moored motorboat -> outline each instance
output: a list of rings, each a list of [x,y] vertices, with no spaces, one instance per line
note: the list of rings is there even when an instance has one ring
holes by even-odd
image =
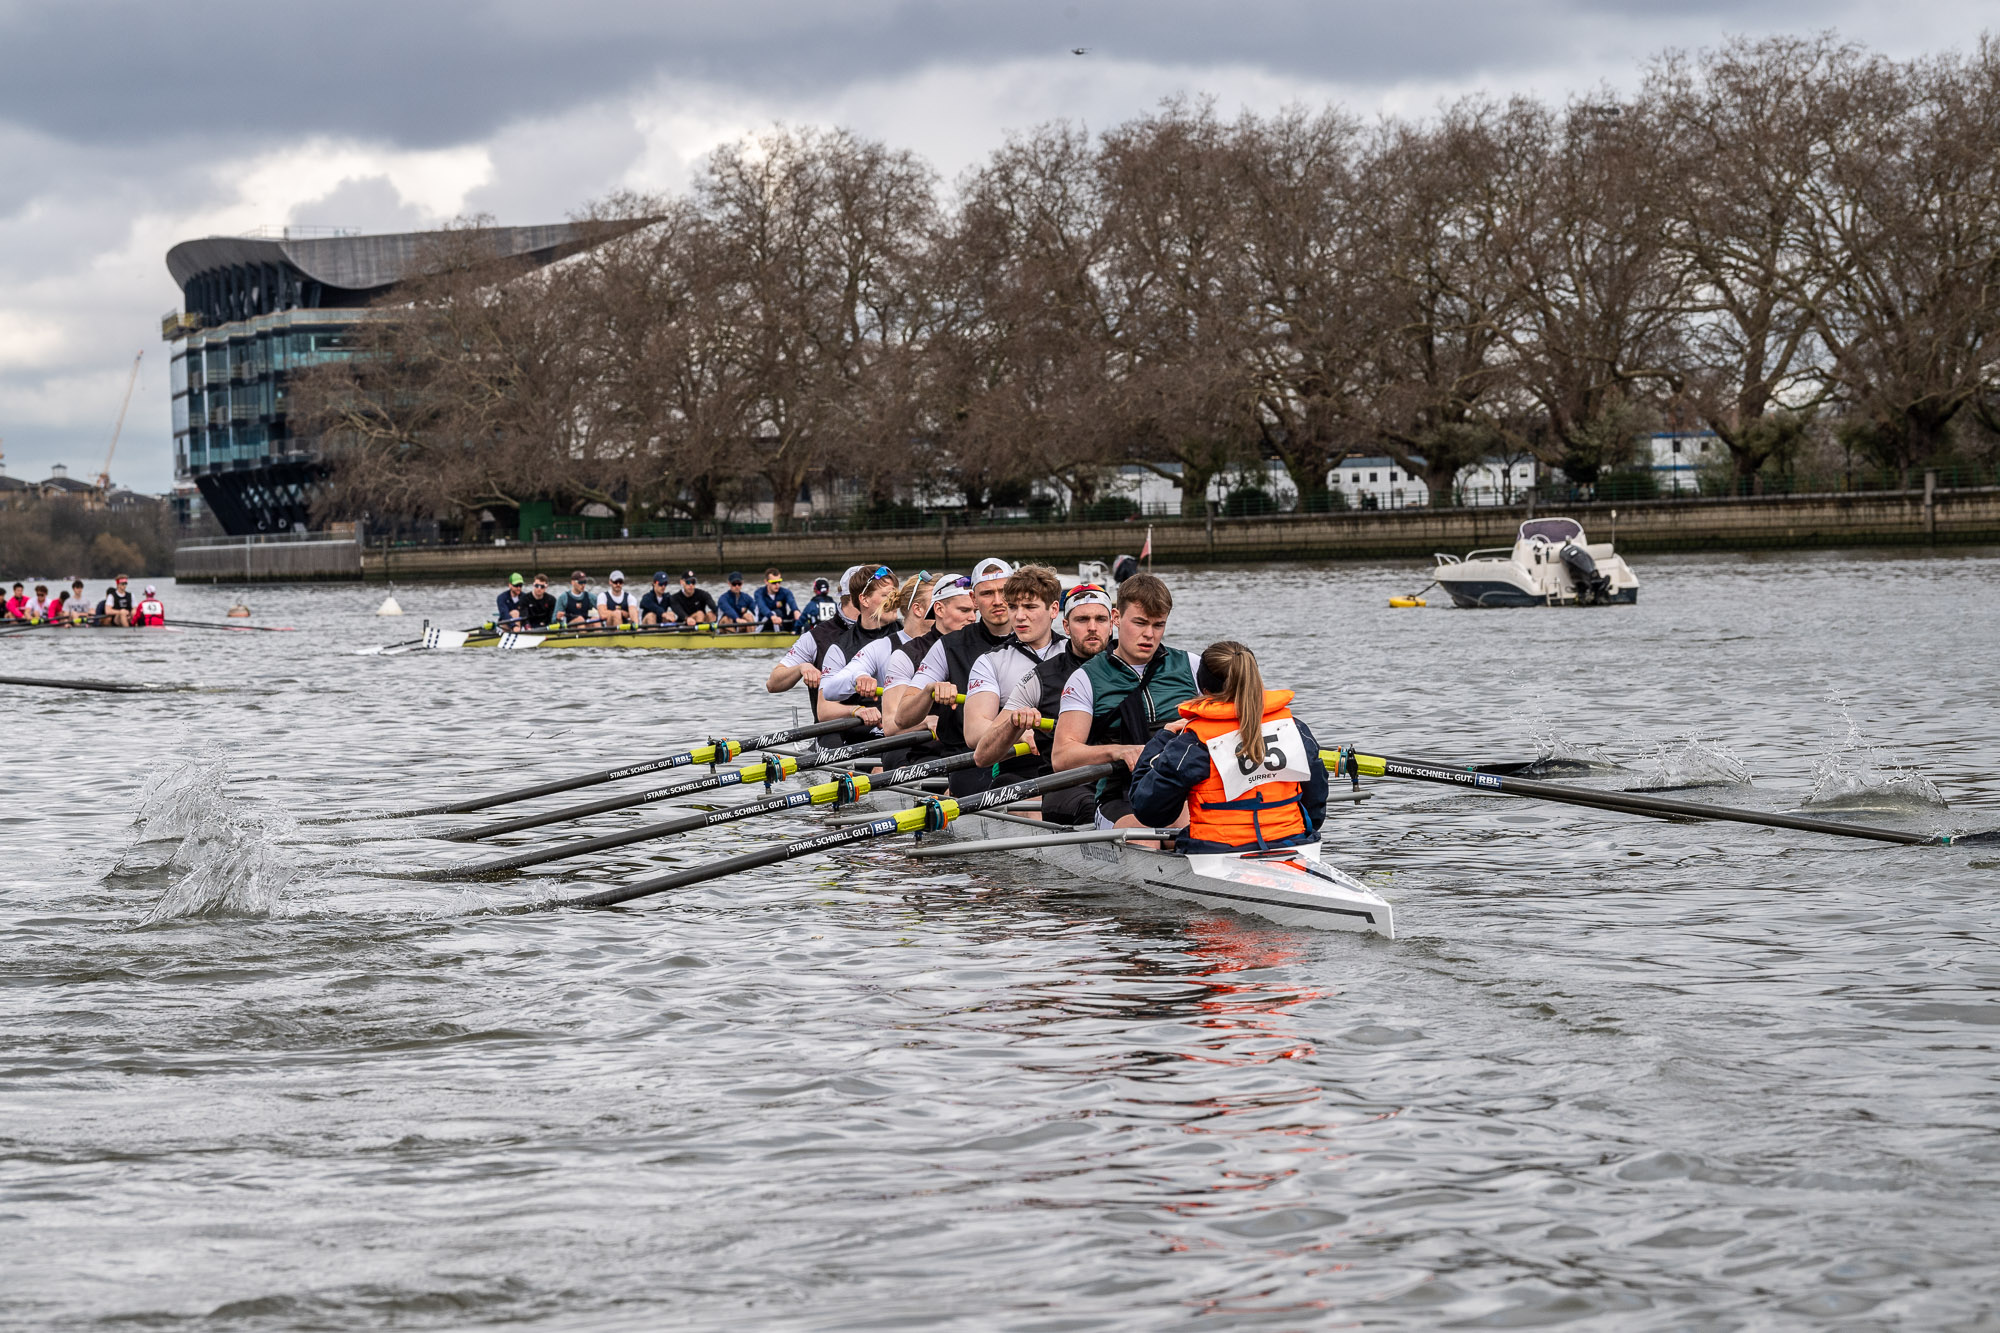
[[[1117,840],[1121,834],[1144,838],[1144,830],[1079,831],[1052,824],[1038,832],[1033,822],[972,813],[952,824],[953,842],[935,845],[936,854],[976,853],[979,840],[1006,844],[1006,853],[1044,864],[1082,879],[1126,885],[1212,909],[1250,913],[1287,926],[1376,934],[1395,938],[1392,905],[1348,875],[1322,863],[1320,844],[1231,854],[1190,855],[1152,850]]]
[[[1438,552],[1433,577],[1460,608],[1636,604],[1638,580],[1610,543],[1588,543],[1581,525],[1566,516],[1524,520],[1513,547],[1475,550],[1463,558]]]

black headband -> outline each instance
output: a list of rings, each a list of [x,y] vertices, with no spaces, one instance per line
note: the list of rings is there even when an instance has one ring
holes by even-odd
[[[1226,687],[1226,676],[1212,673],[1209,669],[1205,658],[1197,660],[1196,684],[1199,690],[1205,695],[1215,696],[1222,694]]]

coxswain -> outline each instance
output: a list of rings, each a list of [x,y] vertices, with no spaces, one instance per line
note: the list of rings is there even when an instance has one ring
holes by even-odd
[[[519,615],[521,627],[526,630],[546,629],[556,617],[557,599],[549,591],[549,580],[547,574],[538,572],[534,577],[531,588],[522,596]]]
[[[942,636],[926,654],[912,680],[918,691],[900,700],[893,724],[898,731],[911,728],[927,714],[936,716],[935,734],[944,754],[969,748],[963,725],[963,706],[956,701],[965,694],[974,662],[1011,638],[1011,618],[1004,589],[1015,568],[1002,559],[990,558],[978,562],[971,575],[972,597],[980,619]],[[990,775],[975,768],[953,771],[948,782],[953,796],[971,795],[984,789]]]
[[[1325,817],[1329,778],[1314,734],[1291,713],[1292,690],[1266,690],[1254,654],[1240,642],[1224,641],[1210,645],[1197,660],[1198,696],[1179,705],[1180,718],[1152,737],[1135,766],[1129,798],[1135,818],[1144,826],[1176,827],[1185,813],[1187,833],[1177,850],[1195,854],[1269,849],[1316,842]]]
[[[975,751],[1008,697],[1039,665],[1062,652],[1065,639],[1054,629],[1060,609],[1061,583],[1054,571],[1038,564],[1018,567],[1003,584],[1003,592],[1010,616],[1010,634],[1005,643],[976,659],[967,677],[962,723],[966,741]],[[973,771],[986,786],[1047,771],[1038,755],[1010,755],[996,767],[977,767]]]
[[[156,586],[149,585],[145,588],[143,597],[135,608],[134,621],[136,625],[147,627],[162,627],[166,624],[164,604],[158,597]]]
[[[653,575],[650,589],[641,597],[640,608],[642,623],[648,626],[659,626],[676,624],[678,619],[672,608],[672,597],[668,574],[662,569]]]
[[[575,570],[570,577],[569,587],[557,597],[557,618],[564,627],[583,628],[596,620],[596,607],[587,589],[588,577],[583,570]]]
[[[795,597],[785,585],[780,571],[774,567],[767,569],[763,586],[755,594],[755,613],[758,627],[761,631],[794,633],[798,630],[799,610]]]
[[[501,631],[514,631],[524,627],[523,606],[526,599],[524,576],[517,572],[510,576],[508,587],[497,596],[495,625]]]
[[[717,622],[719,628],[726,628],[731,632],[746,632],[758,624],[755,597],[744,590],[744,576],[739,570],[728,574],[728,588],[718,601]]]
[[[626,588],[623,571],[614,569],[609,575],[607,588],[597,595],[596,606],[598,617],[605,627],[615,629],[638,624],[638,609],[632,596]]]
[[[712,595],[698,586],[695,571],[689,569],[681,575],[679,589],[670,595],[670,607],[681,624],[687,625],[712,624],[716,620],[717,604]]]
[[[132,622],[133,597],[129,589],[127,575],[116,575],[114,589],[107,594],[103,614],[110,623],[119,626],[130,626]]]
[[[812,596],[802,611],[801,624],[806,627],[840,615],[842,611],[840,603],[833,597],[828,579],[818,578],[813,582]]]
[[[1064,685],[1052,741],[1052,765],[1057,771],[1109,762],[1121,764],[1123,769],[1097,783],[1097,826],[1142,826],[1133,815],[1128,793],[1130,772],[1157,729],[1178,717],[1178,706],[1197,695],[1194,661],[1186,651],[1167,647],[1163,642],[1173,602],[1166,585],[1154,575],[1139,573],[1120,583],[1114,610],[1115,643],[1074,671]]]
[[[1062,651],[1041,662],[1013,688],[975,746],[975,760],[981,765],[1000,764],[1024,738],[1035,749],[1032,757],[1039,761],[1030,775],[1052,772],[1048,749],[1036,733],[1041,720],[1057,716],[1062,693],[1070,676],[1110,644],[1114,607],[1110,594],[1098,584],[1081,583],[1064,592],[1062,601],[1064,638]],[[1044,795],[1041,816],[1046,821],[1068,824],[1090,823],[1096,808],[1093,788],[1079,785]]]

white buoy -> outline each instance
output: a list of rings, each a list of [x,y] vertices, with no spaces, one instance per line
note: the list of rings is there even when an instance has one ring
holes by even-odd
[[[375,613],[379,616],[399,616],[405,614],[395,598],[391,595],[382,604]]]

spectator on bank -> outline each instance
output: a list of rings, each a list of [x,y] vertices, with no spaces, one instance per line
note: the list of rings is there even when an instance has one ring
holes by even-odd
[[[795,597],[784,585],[782,574],[775,567],[766,570],[764,585],[755,595],[755,613],[757,626],[762,630],[781,632],[797,632],[799,617],[799,610]]]
[[[670,596],[670,607],[683,625],[713,624],[717,620],[718,606],[712,595],[698,586],[695,572],[691,569],[684,572],[680,580],[680,588]]]
[[[728,575],[728,589],[719,600],[718,611],[718,625],[730,628],[734,632],[741,632],[753,628],[757,623],[756,603],[753,595],[745,591],[743,575],[739,570]]]
[[[678,617],[673,609],[668,574],[662,570],[652,576],[651,587],[640,599],[641,620],[645,626],[678,624]]]

